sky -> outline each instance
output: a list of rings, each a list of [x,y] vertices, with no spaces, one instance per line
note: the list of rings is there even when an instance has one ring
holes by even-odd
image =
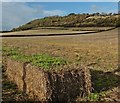
[[[116,2],[4,2],[6,1],[2,2],[2,11],[0,11],[0,14],[2,14],[2,20],[0,18],[0,23],[2,22],[2,30],[11,30],[13,28],[17,27],[26,23],[32,20],[45,17],[48,16],[52,16],[57,15],[62,16],[67,15],[71,13],[90,13],[99,12],[103,12],[110,13],[108,12],[117,13],[118,11],[118,3]]]
[[[0,0],[3,2],[119,2],[119,0]]]

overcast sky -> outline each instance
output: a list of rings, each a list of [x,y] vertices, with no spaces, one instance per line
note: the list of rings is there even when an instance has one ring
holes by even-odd
[[[4,1],[2,4],[2,26],[3,30],[11,30],[13,28],[17,27],[26,23],[30,21],[38,18],[42,18],[47,16],[51,16],[58,15],[62,16],[66,15],[70,13],[85,13],[102,12],[107,12],[107,13],[111,12],[115,13],[118,12],[118,3],[116,2],[65,2],[67,3],[63,2],[60,3],[56,2],[5,2],[6,1],[18,1],[16,0],[4,0]],[[1,10],[0,13],[1,15]],[[27,0],[23,0],[25,1]],[[86,0],[88,1],[90,0]],[[0,21],[1,23],[1,19]]]

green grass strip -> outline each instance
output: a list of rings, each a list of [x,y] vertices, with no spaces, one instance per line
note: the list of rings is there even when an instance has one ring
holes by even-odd
[[[6,55],[16,60],[22,61],[25,62],[32,62],[30,63],[36,66],[41,67],[45,69],[49,69],[49,68],[58,66],[65,65],[67,63],[66,60],[63,59],[59,57],[53,57],[49,55],[45,54],[39,54],[28,56],[21,54],[19,50],[17,49],[19,48],[10,49],[12,48],[4,47],[3,50],[3,55]]]

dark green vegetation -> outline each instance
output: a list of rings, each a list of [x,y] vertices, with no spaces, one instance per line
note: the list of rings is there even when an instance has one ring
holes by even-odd
[[[45,54],[38,54],[29,56],[21,54],[19,49],[17,48],[11,48],[13,49],[6,47],[4,47],[3,50],[3,55],[5,55],[9,56],[14,59],[17,60],[25,62],[29,62],[34,65],[40,67],[45,68],[43,69],[48,69],[52,67],[60,66],[61,65],[65,65],[67,63],[64,59],[57,57],[53,57],[49,55]]]
[[[101,13],[87,14],[77,14],[71,13],[71,14],[61,17],[63,16],[56,16],[46,17],[41,19],[37,19],[27,23],[27,24],[21,26],[17,28],[15,28],[11,31],[18,31],[25,30],[34,29],[40,27],[118,27],[120,24],[120,19],[118,14],[110,14],[112,13],[108,14],[103,13],[99,14]]]
[[[10,32],[12,31],[0,31],[0,33],[5,33]]]
[[[115,100],[116,101],[119,97],[120,93],[118,89],[120,88],[119,86],[120,84],[120,76],[118,75],[116,75],[112,72],[104,72],[100,70],[92,70],[91,68],[91,76],[93,88],[93,92],[88,96],[88,100],[93,101],[105,101],[105,99],[111,98],[107,101],[111,100]],[[116,98],[117,96],[118,98]]]
[[[94,79],[94,84],[93,84],[95,92],[98,92],[107,90],[114,86],[116,87],[116,86],[120,85],[120,77],[116,75],[115,75],[111,72],[105,72],[98,70],[100,71],[96,70],[91,70],[92,78],[93,81]]]

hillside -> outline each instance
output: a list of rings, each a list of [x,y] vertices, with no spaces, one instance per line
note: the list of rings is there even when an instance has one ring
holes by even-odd
[[[25,30],[34,29],[40,27],[115,27],[120,25],[120,19],[118,14],[110,14],[112,13],[106,14],[99,13],[89,14],[76,14],[72,13],[66,16],[55,16],[47,17],[40,19],[38,19],[31,21],[24,25],[20,26],[17,28],[13,28],[12,31],[18,31]]]

